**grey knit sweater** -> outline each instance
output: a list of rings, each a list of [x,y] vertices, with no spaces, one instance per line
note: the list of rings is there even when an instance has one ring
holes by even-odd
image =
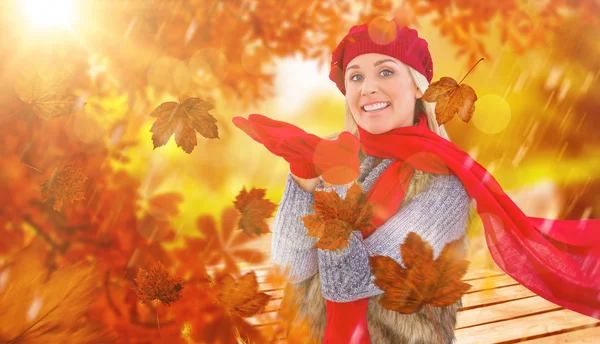
[[[368,258],[370,251],[352,234],[348,247],[341,251],[331,251],[312,248],[319,239],[306,236],[307,231],[301,217],[314,213],[312,207],[314,203],[313,193],[306,193],[295,181],[289,173],[287,179],[285,190],[272,226],[272,261],[277,264],[288,267],[290,277],[296,282],[300,282],[314,275],[318,270],[320,274],[323,297],[328,300],[338,302],[348,302],[384,293],[373,284]],[[466,233],[469,213],[470,199],[461,181],[454,175],[436,175],[428,189],[416,196],[363,241],[377,254],[389,256],[404,266],[400,252],[400,246],[406,238],[409,232],[415,232],[432,245],[435,260],[447,242],[462,238]],[[372,169],[376,157],[368,156],[362,163],[357,181],[366,193],[385,169],[392,163],[394,159],[386,159]],[[343,199],[350,185],[326,187],[321,183],[315,191],[335,191]],[[358,236],[362,238],[360,231],[354,231]]]

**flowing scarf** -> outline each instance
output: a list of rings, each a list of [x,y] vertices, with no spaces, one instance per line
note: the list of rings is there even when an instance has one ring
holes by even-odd
[[[368,193],[368,199],[375,203],[374,230],[362,233],[365,239],[398,210],[415,169],[438,174],[454,174],[461,180],[469,196],[476,200],[477,210],[483,224],[487,245],[493,259],[502,270],[525,287],[548,301],[582,314],[600,319],[600,219],[580,220],[565,220],[530,217],[524,214],[503,190],[490,173],[466,153],[449,141],[429,130],[425,112],[417,113],[418,125],[398,128],[379,134],[372,134],[358,127],[363,152],[376,157],[396,159],[378,178]],[[324,344],[371,343],[367,331],[365,336],[368,298],[346,303],[338,303],[327,300],[326,308],[327,317]]]

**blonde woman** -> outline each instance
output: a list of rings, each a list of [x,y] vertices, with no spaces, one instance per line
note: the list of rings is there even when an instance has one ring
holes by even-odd
[[[554,220],[553,230],[542,232],[542,219],[525,216],[483,167],[450,142],[444,128],[436,124],[434,105],[420,100],[432,80],[433,66],[427,43],[414,29],[396,25],[397,34],[385,43],[380,42],[389,32],[380,35],[366,24],[352,27],[333,52],[330,77],[346,99],[345,131],[329,140],[316,137],[290,124],[273,120],[261,115],[251,115],[247,120],[236,116],[233,121],[236,125],[272,152],[290,162],[290,171],[272,230],[272,261],[288,268],[295,290],[293,303],[300,305],[302,315],[308,318],[313,337],[317,342],[341,344],[354,343],[454,343],[457,311],[462,305],[462,300],[445,307],[426,306],[414,314],[403,314],[383,308],[377,301],[383,293],[373,282],[368,258],[369,250],[353,235],[347,248],[337,252],[313,248],[318,238],[309,237],[301,217],[313,214],[314,191],[337,192],[343,198],[353,182],[359,183],[375,207],[372,229],[354,232],[372,251],[403,263],[399,248],[410,232],[415,232],[432,246],[435,260],[448,242],[461,239],[467,252],[466,232],[473,198],[477,201],[477,210],[482,219],[490,251],[499,267],[540,296],[570,309],[599,318],[598,280],[585,276],[595,264],[580,265],[582,254],[593,252],[597,255],[584,257],[600,264],[600,222]],[[547,238],[563,242],[558,248]],[[590,252],[584,245],[596,245]],[[571,294],[576,289],[582,294]]]

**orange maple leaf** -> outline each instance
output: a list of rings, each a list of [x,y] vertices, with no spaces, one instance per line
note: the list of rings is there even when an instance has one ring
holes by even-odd
[[[236,197],[234,202],[235,208],[242,214],[238,223],[239,228],[251,236],[261,235],[270,232],[266,219],[272,217],[277,205],[269,200],[264,198],[266,190],[253,188],[248,192],[245,187],[244,187]]]
[[[465,84],[459,84],[452,78],[443,76],[440,80],[432,83],[430,85],[422,97],[423,100],[429,102],[437,102],[435,109],[436,119],[439,125],[445,124],[458,114],[459,118],[468,123],[472,117],[475,107],[474,103],[478,98],[473,88]]]
[[[313,206],[315,213],[302,217],[305,226],[308,230],[307,236],[317,237],[319,239],[313,248],[318,248],[330,250],[344,249],[348,244],[350,236],[354,230],[366,230],[372,227],[371,219],[373,216],[374,208],[372,203],[368,202],[367,195],[362,192],[362,187],[354,182],[348,190],[344,200],[334,191],[329,192],[325,191],[315,191],[314,196],[315,202]]]
[[[70,201],[71,203],[76,200],[80,200],[84,199],[84,183],[87,179],[80,168],[75,167],[73,162],[64,163],[64,162],[56,166],[49,180],[41,184],[42,188],[42,200],[52,205],[55,210],[60,211],[64,201]]]
[[[160,261],[150,269],[150,272],[140,268],[136,278],[134,278],[136,285],[135,291],[142,303],[150,303],[151,301],[158,300],[164,304],[169,305],[181,298],[182,282],[181,278],[175,278],[169,277],[169,274]]]
[[[207,267],[217,265],[224,263],[227,271],[237,274],[239,270],[238,264],[243,262],[253,264],[258,264],[263,262],[266,257],[263,251],[259,250],[254,244],[257,240],[244,232],[235,230],[239,215],[239,212],[233,207],[227,207],[222,211],[220,219],[221,225],[219,229],[213,215],[202,215],[197,218],[197,230],[202,233],[203,238],[185,238],[185,250],[177,251],[178,258],[182,261],[202,261]]]
[[[202,317],[195,319],[190,335],[194,341],[205,343],[239,343],[241,339],[243,343],[253,342],[260,343],[266,342],[259,329],[245,319],[263,311],[265,306],[271,299],[270,295],[258,291],[258,283],[254,271],[246,273],[236,281],[232,276],[222,271],[215,274],[214,282],[210,283],[211,287],[202,300],[210,299],[201,303],[197,311]]]
[[[45,60],[36,60],[26,66],[21,73],[15,84],[15,90],[22,101],[31,105],[34,114],[43,119],[48,120],[59,117],[68,116],[76,109],[77,96],[73,94],[71,88],[74,77],[74,69],[70,66],[66,66]]]
[[[250,317],[262,311],[271,298],[267,293],[258,293],[258,284],[255,272],[251,271],[242,276],[237,281],[230,275],[226,275],[221,277],[216,284],[219,289],[217,296],[217,300],[223,307],[228,315],[243,317]]]
[[[439,257],[434,262],[432,247],[417,234],[411,231],[400,248],[405,268],[388,256],[370,256],[371,272],[375,278],[373,283],[384,291],[384,295],[380,298],[379,303],[386,308],[406,314],[417,312],[426,304],[438,307],[453,305],[471,286],[461,280],[467,270],[469,261],[461,259],[464,255],[462,248],[463,239],[458,239],[445,245]]]
[[[158,118],[154,123],[149,131],[153,133],[152,138],[155,150],[155,148],[165,145],[173,134],[175,134],[175,142],[189,155],[197,144],[196,135],[196,131],[206,138],[218,138],[218,128],[216,124],[217,120],[212,115],[207,112],[215,107],[208,102],[198,98],[188,98],[181,104],[174,102],[164,102],[149,115]]]

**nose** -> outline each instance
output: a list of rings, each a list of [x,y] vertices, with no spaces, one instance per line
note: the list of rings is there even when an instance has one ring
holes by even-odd
[[[378,88],[377,87],[375,80],[369,79],[371,78],[365,78],[362,84],[362,95],[364,96],[372,94],[376,92]]]

